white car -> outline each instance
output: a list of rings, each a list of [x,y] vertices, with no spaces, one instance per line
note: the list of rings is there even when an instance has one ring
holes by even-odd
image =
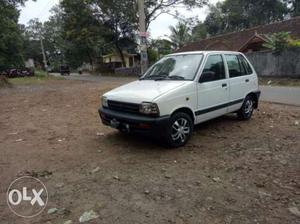
[[[257,108],[260,95],[257,75],[253,67],[244,55],[238,52],[220,51],[198,51],[194,52],[189,52],[172,54],[164,57],[148,69],[146,73],[138,80],[109,91],[102,96],[102,107],[98,110],[103,124],[119,129],[122,132],[137,132],[148,133],[163,137],[170,147],[179,147],[184,145],[189,139],[192,133],[194,125],[223,115],[229,113],[236,112],[239,118],[244,120],[248,120],[252,117],[253,110]]]

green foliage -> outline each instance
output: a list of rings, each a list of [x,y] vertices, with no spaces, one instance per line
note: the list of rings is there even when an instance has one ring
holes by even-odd
[[[42,67],[43,61],[41,50],[41,46],[40,41],[41,38],[44,38],[43,29],[43,24],[37,19],[33,19],[28,22],[28,26],[22,28],[23,38],[24,43],[23,48],[23,52],[24,58],[25,60],[29,58],[33,59],[36,64],[37,65],[41,67]]]
[[[55,19],[59,21],[62,26],[63,27],[59,27],[61,35],[59,38],[61,43],[59,48],[63,52],[67,62],[73,67],[78,67],[84,62],[89,62],[92,66],[94,63],[96,58],[100,57],[100,46],[104,43],[103,36],[106,32],[103,28],[103,24],[98,21],[96,16],[93,15],[93,10],[90,5],[91,1],[75,0],[61,0],[61,6],[62,10],[59,15],[60,19]],[[48,25],[51,27],[51,24]]]
[[[42,70],[35,70],[34,72],[34,76],[37,77],[42,78],[48,76],[48,73]]]
[[[164,13],[169,13],[173,8],[173,10],[177,8],[178,7],[184,7],[188,9],[195,8],[200,8],[205,4],[207,4],[208,0],[157,0],[145,0],[145,5],[146,23],[146,27],[148,28],[151,22],[155,20],[158,16]]]
[[[159,55],[157,51],[152,48],[148,48],[148,51],[147,49],[149,63],[150,65],[154,63],[159,59]]]
[[[294,47],[300,47],[300,40],[299,39],[297,40],[292,40],[289,42],[289,46]]]
[[[0,70],[6,69],[14,67],[19,67],[23,65],[22,49],[23,43],[22,37],[19,25],[17,24],[19,16],[19,13],[17,9],[17,5],[25,2],[20,0],[19,1],[9,0],[0,0]]]
[[[209,35],[214,35],[225,32],[224,31],[226,26],[224,16],[221,9],[221,3],[217,3],[216,6],[212,5],[209,6],[209,13],[206,18],[204,22],[207,31]]]
[[[205,24],[201,22],[200,21],[197,25],[192,28],[192,38],[191,36],[192,41],[196,41],[198,40],[205,39],[207,36],[207,28]]]
[[[210,35],[214,35],[227,32],[241,31],[242,30],[251,27],[264,24],[268,24],[272,22],[283,20],[289,12],[287,4],[280,0],[263,0],[259,1],[255,0],[225,0],[224,2],[220,2],[215,6],[210,6],[210,12],[204,22]]]
[[[271,49],[276,52],[280,52],[288,48],[289,47],[300,47],[300,40],[295,40],[290,36],[288,32],[278,32],[280,33],[275,33],[271,35],[268,36],[268,40],[267,41],[263,46],[267,48]]]
[[[160,58],[161,57],[165,55],[172,53],[173,49],[173,45],[171,41],[164,39],[156,39],[151,41],[150,46],[152,49],[156,50]]]
[[[171,41],[177,49],[182,47],[186,44],[191,41],[191,38],[190,29],[187,25],[186,23],[180,22],[175,26],[170,26],[171,33],[170,37]]]

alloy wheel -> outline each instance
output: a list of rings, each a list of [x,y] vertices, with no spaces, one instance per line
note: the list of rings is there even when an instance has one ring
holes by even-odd
[[[178,140],[182,142],[182,143],[185,142],[190,133],[191,130],[189,124],[188,120],[184,118],[180,118],[174,122],[172,126],[172,137],[173,141],[178,141]]]

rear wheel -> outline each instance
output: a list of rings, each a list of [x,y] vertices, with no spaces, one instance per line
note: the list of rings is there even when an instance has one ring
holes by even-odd
[[[254,109],[254,105],[255,103],[252,97],[251,96],[247,96],[245,99],[243,104],[241,108],[237,113],[238,117],[242,120],[249,120],[252,116]]]
[[[168,145],[168,146],[176,148],[176,147],[180,147],[185,145],[189,139],[192,133],[193,129],[193,124],[192,120],[189,115],[185,114],[187,113],[178,112],[171,117],[168,126],[166,136],[165,138]]]

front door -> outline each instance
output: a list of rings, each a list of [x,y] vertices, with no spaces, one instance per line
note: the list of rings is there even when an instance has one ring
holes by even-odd
[[[227,113],[227,105],[229,101],[229,82],[226,76],[223,56],[220,54],[212,54],[207,56],[207,59],[198,84],[197,83],[198,104],[198,108],[196,112],[197,123],[205,121],[222,115]]]

